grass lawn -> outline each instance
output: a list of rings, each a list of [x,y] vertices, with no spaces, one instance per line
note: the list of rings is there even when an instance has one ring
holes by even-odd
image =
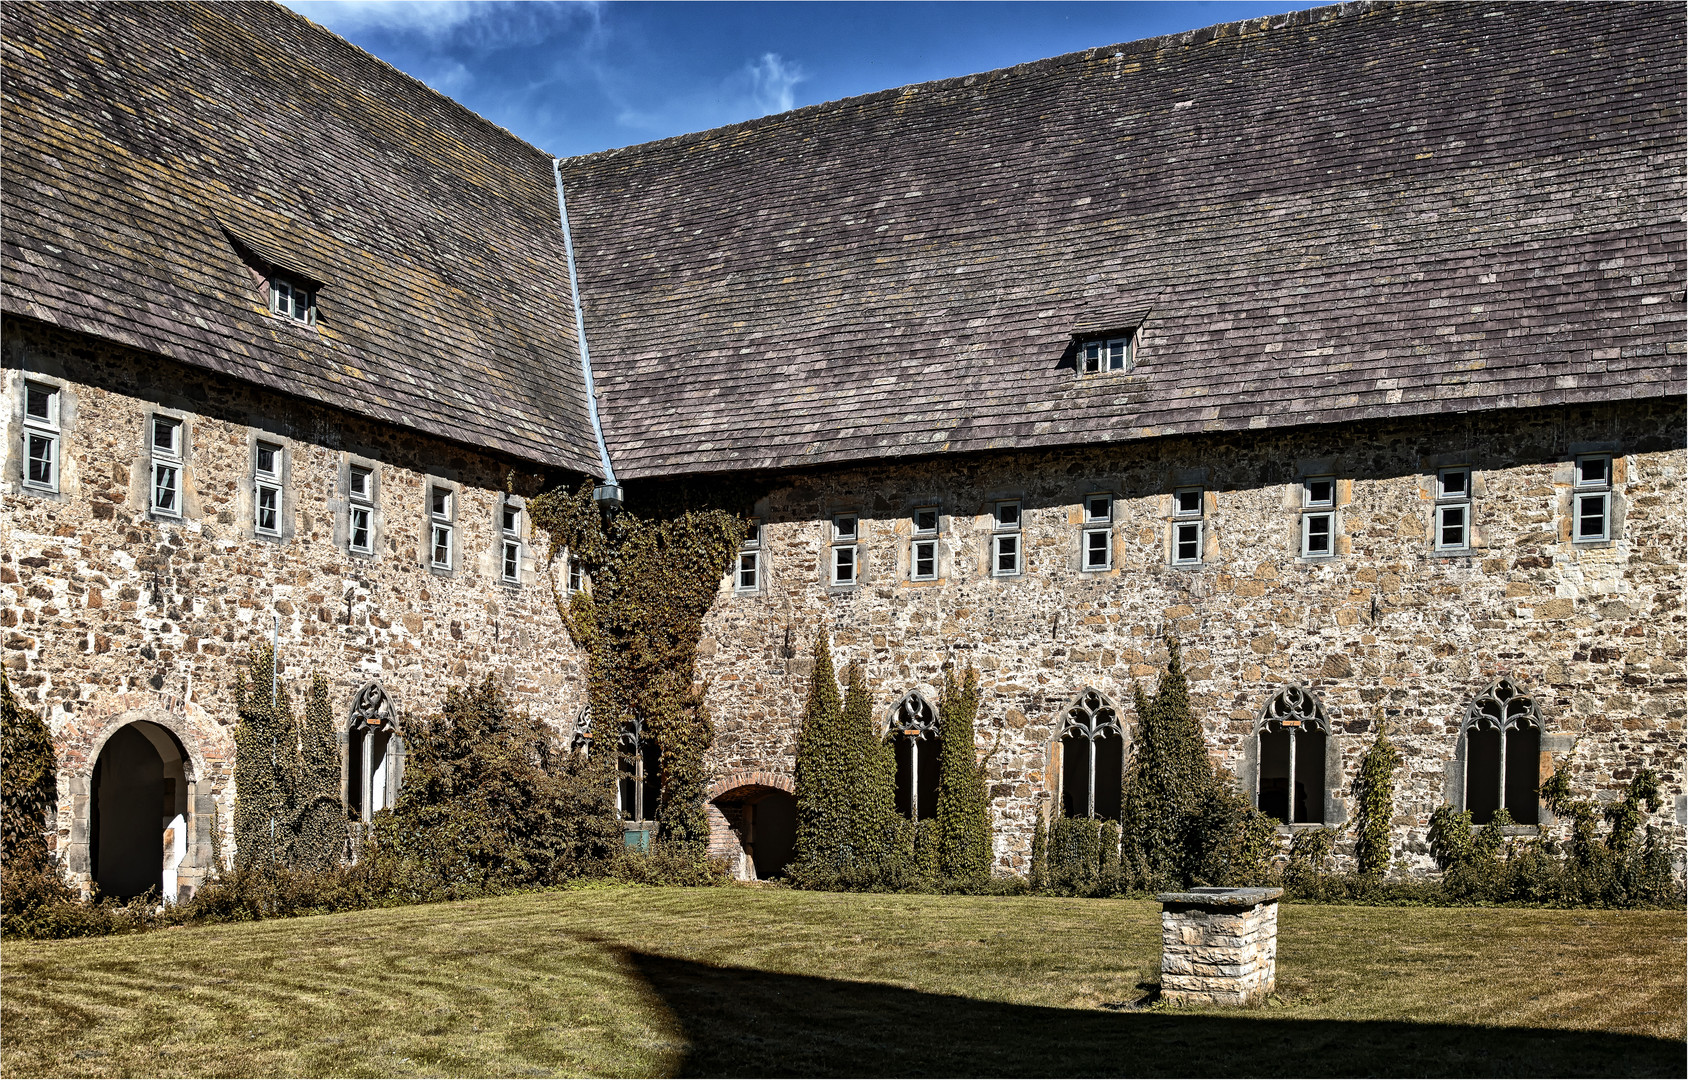
[[[0,1070],[7,1075],[850,1075],[1684,1075],[1684,913],[1286,906],[1281,910],[1278,998],[1254,1010],[1138,1008],[1158,979],[1158,906],[1147,901],[843,895],[738,887],[706,890],[600,888],[251,924],[173,929],[140,936],[68,942],[7,942],[0,954]]]

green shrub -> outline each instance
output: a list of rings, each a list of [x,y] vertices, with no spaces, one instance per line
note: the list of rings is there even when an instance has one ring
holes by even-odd
[[[1386,874],[1390,864],[1390,826],[1394,812],[1394,774],[1401,761],[1400,752],[1387,737],[1384,717],[1380,710],[1377,720],[1378,732],[1373,744],[1362,757],[1354,784],[1355,804],[1356,861],[1361,874],[1380,876]]]
[[[1050,830],[1048,849],[1048,890],[1056,894],[1087,896],[1095,895],[1099,886],[1101,857],[1100,822],[1095,819],[1063,816],[1057,817]]]
[[[1333,856],[1336,833],[1328,827],[1299,831],[1293,837],[1287,864],[1283,872],[1283,882],[1286,894],[1294,898],[1317,901],[1324,899],[1327,883],[1333,871]]]
[[[50,860],[46,835],[48,812],[57,803],[56,754],[50,732],[39,714],[22,706],[14,696],[4,669],[0,669],[0,864],[7,866],[45,867]]]
[[[978,671],[969,665],[959,679],[952,669],[946,668],[938,709],[940,744],[936,810],[938,871],[944,877],[961,883],[989,877],[992,860],[992,835],[986,775],[988,760],[980,761],[976,747],[975,721],[979,702]]]
[[[1271,823],[1232,788],[1209,755],[1201,726],[1191,711],[1178,641],[1168,640],[1169,664],[1152,700],[1134,686],[1137,723],[1123,791],[1122,827],[1124,838],[1122,877],[1142,889],[1184,888],[1194,884],[1228,885],[1250,883],[1265,877],[1275,848],[1275,830]]]
[[[852,798],[856,785],[832,656],[824,632],[817,633],[813,649],[809,692],[799,732],[795,768],[796,834],[789,876],[796,883],[810,887],[831,888],[850,865],[853,833]]]
[[[1048,888],[1049,878],[1048,839],[1048,827],[1044,814],[1044,805],[1040,802],[1031,845],[1030,860],[1029,888],[1034,892],[1040,892]]]
[[[381,844],[434,868],[446,884],[515,886],[553,883],[597,871],[604,861],[622,852],[622,834],[608,777],[601,761],[558,750],[551,729],[513,708],[490,675],[478,687],[449,689],[442,713],[411,721],[406,728],[406,776],[392,812],[378,815],[376,834]]]

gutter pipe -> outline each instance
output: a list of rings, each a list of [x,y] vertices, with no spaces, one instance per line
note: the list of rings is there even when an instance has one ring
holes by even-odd
[[[594,488],[594,501],[618,507],[622,504],[622,489],[616,479],[600,420],[576,270],[576,264],[567,212],[559,159],[553,158],[554,176],[571,293],[580,359],[589,417],[597,443],[604,481]]]

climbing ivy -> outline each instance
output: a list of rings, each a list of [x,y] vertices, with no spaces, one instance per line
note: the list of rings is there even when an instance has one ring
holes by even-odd
[[[1049,831],[1048,850],[1048,889],[1059,894],[1087,896],[1098,892],[1101,852],[1100,824],[1095,818],[1061,816],[1055,820]]]
[[[1400,750],[1388,739],[1385,718],[1379,714],[1377,737],[1362,757],[1354,784],[1354,792],[1357,806],[1355,819],[1356,855],[1359,872],[1364,875],[1381,876],[1387,872],[1390,862],[1390,826],[1394,810],[1394,773],[1401,761]]]
[[[851,866],[851,841],[857,830],[852,812],[853,772],[835,669],[824,631],[817,634],[812,653],[809,691],[799,732],[795,769],[796,833],[790,876],[799,883],[816,886],[833,882]]]
[[[938,788],[936,803],[938,873],[958,884],[987,878],[992,861],[992,838],[986,776],[989,755],[981,762],[976,749],[975,723],[979,702],[978,671],[969,665],[959,678],[953,669],[946,666],[938,710],[940,739]]]
[[[845,875],[849,884],[866,886],[888,882],[900,872],[907,823],[895,811],[895,749],[889,739],[876,738],[871,701],[861,664],[851,664],[843,711],[842,737],[849,769],[850,856]]]
[[[293,859],[293,833],[291,827],[299,791],[299,731],[285,687],[273,675],[274,651],[269,645],[259,645],[249,652],[245,671],[237,676],[234,780],[236,789],[234,825],[237,868],[263,863],[291,866]]]
[[[598,507],[585,485],[576,490],[557,488],[528,501],[531,519],[549,535],[548,566],[564,548],[590,578],[591,594],[559,595],[552,577],[557,610],[573,642],[589,655],[590,667],[588,695],[600,744],[613,751],[618,733],[638,717],[658,747],[660,763],[658,807],[659,837],[701,851],[709,833],[703,803],[703,757],[711,739],[711,728],[696,677],[696,657],[704,618],[745,532],[742,517],[717,505],[693,508],[701,500],[688,490],[668,494],[650,517]],[[599,753],[604,768],[613,768],[614,753]]]
[[[1032,891],[1042,891],[1048,886],[1050,869],[1048,855],[1048,840],[1049,828],[1045,816],[1044,808],[1040,804],[1031,845],[1029,886]]]
[[[250,650],[244,671],[237,676],[236,699],[237,706],[234,821],[236,866],[277,865],[306,870],[326,869],[341,862],[346,846],[346,809],[340,791],[341,761],[327,679],[319,674],[312,675],[302,719],[294,717],[290,696],[278,679],[271,690],[273,652],[267,644]],[[221,868],[220,821],[213,820],[214,863]]]
[[[46,834],[48,810],[56,803],[56,754],[49,729],[37,713],[20,705],[12,691],[4,670],[0,668],[0,809],[0,859],[7,867],[44,867],[50,862]]]

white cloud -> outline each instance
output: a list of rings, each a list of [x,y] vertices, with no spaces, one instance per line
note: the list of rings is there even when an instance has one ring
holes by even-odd
[[[591,0],[566,0],[562,2],[524,3],[495,0],[480,3],[473,0],[286,0],[288,7],[335,32],[347,36],[373,31],[419,38],[435,45],[444,44],[491,50],[542,38],[554,23],[568,21],[583,13],[595,19],[599,5]]]
[[[749,80],[751,104],[763,115],[786,111],[794,107],[793,87],[808,78],[797,64],[785,61],[779,54],[769,52],[745,67],[745,74]]]

